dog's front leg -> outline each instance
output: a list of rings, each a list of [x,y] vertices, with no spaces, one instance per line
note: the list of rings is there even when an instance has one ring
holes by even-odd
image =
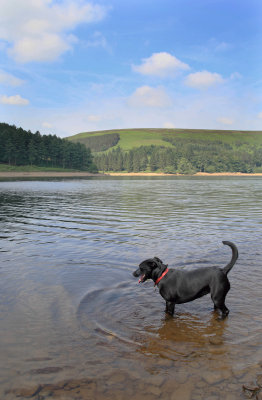
[[[169,315],[173,315],[174,314],[175,304],[176,303],[172,302],[166,301],[166,313],[171,314]]]

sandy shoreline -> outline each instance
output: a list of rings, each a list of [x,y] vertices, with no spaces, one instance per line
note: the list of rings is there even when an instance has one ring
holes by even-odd
[[[151,173],[153,172],[145,173],[141,172],[135,173],[120,173],[117,172],[113,173],[109,173],[106,175],[115,176],[262,176],[262,173],[242,173],[238,172],[234,173],[229,172],[215,173],[211,173],[199,172],[193,175],[172,174],[160,173]]]
[[[57,178],[70,177],[74,178],[81,177],[99,177],[103,176],[118,177],[151,177],[182,176],[185,175],[173,174],[158,173],[148,172],[149,173],[142,172],[134,173],[136,172],[128,173],[122,173],[118,172],[102,174],[94,174],[86,172],[42,172],[38,171],[32,172],[0,172],[0,178],[47,178],[51,177]],[[242,173],[238,172],[234,173],[227,172],[221,173],[211,173],[199,172],[191,176],[206,176],[210,177],[214,176],[219,177],[227,176],[246,177],[257,177],[262,176],[262,173]]]

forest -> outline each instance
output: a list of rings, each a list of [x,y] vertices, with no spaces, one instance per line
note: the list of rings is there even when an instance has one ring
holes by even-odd
[[[38,131],[34,133],[15,126],[4,123],[0,123],[0,163],[4,163],[17,166],[27,165],[31,165],[47,167],[54,167],[68,169],[73,169],[93,172],[97,172],[97,168],[93,161],[91,150],[81,143],[74,143],[60,138],[55,135],[41,135]]]
[[[202,137],[195,133],[175,135],[168,133],[161,134],[162,143],[160,145],[152,144],[134,147],[124,150],[119,146],[120,138],[118,133],[109,133],[102,135],[97,135],[87,138],[83,138],[80,144],[81,133],[72,142],[72,138],[62,139],[54,135],[41,135],[38,131],[34,133],[5,123],[0,123],[0,163],[17,166],[29,165],[34,166],[70,169],[97,172],[123,171],[130,172],[157,172],[187,174],[193,174],[197,172],[206,172],[210,173],[221,172],[241,172],[245,173],[262,172],[262,145],[261,141],[250,140],[248,134],[244,136],[240,135],[236,140],[232,140],[232,135],[227,136],[227,141],[220,135],[209,134]],[[90,145],[95,153],[93,157]],[[140,135],[136,143],[139,144]]]
[[[219,172],[242,172],[247,173],[258,172],[262,172],[262,146],[253,144],[243,143],[230,144],[217,140],[213,141],[195,140],[192,138],[176,138],[169,136],[163,137],[163,139],[172,144],[172,147],[156,146],[153,145],[136,147],[128,151],[124,151],[118,147],[107,152],[95,155],[94,161],[100,171],[126,171],[130,172],[149,171],[160,171],[168,173],[193,174],[197,172],[206,172],[210,173]]]
[[[74,142],[78,142],[83,144],[88,148],[90,148],[92,152],[101,152],[107,150],[111,147],[115,146],[118,142],[120,137],[118,133],[111,133],[109,134],[97,135],[81,138],[81,134],[71,138],[69,139]]]

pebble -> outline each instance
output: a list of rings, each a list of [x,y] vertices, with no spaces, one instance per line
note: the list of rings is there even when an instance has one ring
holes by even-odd
[[[204,380],[205,381],[209,384],[211,384],[211,385],[222,381],[224,380],[220,372],[215,372],[209,371],[211,372],[205,372],[203,376],[202,376]]]
[[[255,383],[254,382],[251,382],[247,383],[243,385],[243,389],[249,391],[253,392],[259,390],[259,386]]]
[[[248,382],[250,383],[247,383],[242,386],[243,388],[244,393],[245,397],[250,399],[253,398],[253,397],[259,389],[259,387],[256,383],[252,382]]]
[[[186,386],[188,385],[181,385],[181,386],[174,390],[174,391],[171,397],[171,400],[189,400],[191,399],[192,389],[193,388]]]
[[[154,385],[160,387],[164,382],[166,378],[164,376],[158,375],[152,375],[148,380],[147,378],[147,383],[150,385]]]
[[[260,375],[257,375],[256,380],[257,384],[261,389],[262,387],[262,374],[258,374]]]
[[[64,369],[60,367],[46,367],[44,368],[31,370],[30,373],[34,375],[43,374],[52,374],[60,372]]]
[[[162,392],[161,389],[156,386],[152,386],[154,385],[148,387],[148,392],[152,393],[153,394],[158,397],[159,397]]]
[[[181,383],[185,383],[188,379],[188,373],[184,372],[182,370],[180,371],[176,374],[176,380],[177,382],[183,384]]]
[[[127,378],[127,375],[121,372],[115,372],[108,378],[108,382],[110,382],[110,387],[111,385],[112,384],[116,384],[124,382]]]
[[[233,368],[232,371],[234,377],[238,379],[242,378],[245,375],[246,371],[242,369]]]
[[[209,339],[209,343],[213,345],[219,345],[223,344],[223,341],[221,337],[213,336],[215,337],[210,337]]]
[[[200,380],[196,383],[196,387],[198,388],[202,388],[206,386],[206,382],[202,381],[204,380]]]

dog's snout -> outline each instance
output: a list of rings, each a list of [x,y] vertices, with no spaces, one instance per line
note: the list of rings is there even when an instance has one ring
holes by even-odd
[[[133,272],[133,276],[135,277],[139,277],[140,275],[140,269],[137,269],[137,270]]]

